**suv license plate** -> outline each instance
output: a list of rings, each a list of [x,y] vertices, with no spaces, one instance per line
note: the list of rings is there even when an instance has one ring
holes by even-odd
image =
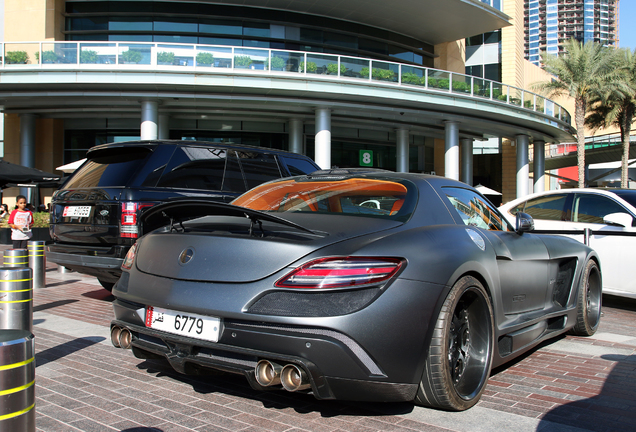
[[[214,342],[218,342],[220,331],[220,318],[206,316],[169,310],[156,307],[148,306],[146,310],[146,318],[145,325],[150,328],[160,330],[171,333]]]
[[[91,207],[89,206],[65,206],[63,213],[63,217],[87,217],[90,215]]]

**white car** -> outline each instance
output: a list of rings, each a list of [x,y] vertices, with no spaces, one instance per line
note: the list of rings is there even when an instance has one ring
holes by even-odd
[[[636,298],[636,190],[622,189],[600,189],[584,188],[546,191],[522,197],[502,205],[499,209],[514,226],[516,213],[520,211],[530,215],[534,218],[535,231],[557,231],[587,244],[596,250],[600,258],[603,275],[603,293],[626,297]],[[569,236],[567,231],[578,231]],[[586,239],[585,229],[590,229]]]

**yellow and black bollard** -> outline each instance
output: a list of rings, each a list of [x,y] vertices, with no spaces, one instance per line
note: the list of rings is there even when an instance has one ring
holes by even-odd
[[[33,301],[32,280],[32,270],[29,268],[14,268],[0,267],[0,329],[13,329],[24,330],[32,332]]]
[[[33,274],[33,289],[44,288],[46,284],[46,266],[45,245],[45,241],[28,241],[28,260],[29,266],[32,270]]]
[[[0,432],[13,432],[18,431],[35,432],[35,375],[34,338],[31,332],[23,330],[12,330],[0,329]]]

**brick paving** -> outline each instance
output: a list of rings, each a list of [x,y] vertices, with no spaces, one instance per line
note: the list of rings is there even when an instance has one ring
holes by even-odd
[[[511,430],[566,431],[592,430],[597,431],[636,430],[636,301],[607,297],[601,327],[593,339],[568,336],[549,341],[520,359],[493,372],[483,397],[477,406],[464,413],[449,413],[417,407],[409,403],[385,404],[317,401],[312,396],[282,392],[260,392],[252,390],[242,376],[218,373],[194,377],[177,374],[165,362],[135,359],[131,352],[112,347],[106,339],[112,314],[112,295],[101,288],[95,279],[72,273],[61,274],[49,263],[46,287],[34,290],[34,330],[36,345],[36,426],[38,431],[232,431],[275,432],[310,431],[314,432],[435,431]],[[56,328],[55,317],[62,319],[66,326]]]

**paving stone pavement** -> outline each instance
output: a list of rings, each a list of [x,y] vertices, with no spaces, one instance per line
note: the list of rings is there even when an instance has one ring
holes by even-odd
[[[547,342],[520,359],[493,372],[481,401],[473,408],[463,413],[451,413],[418,407],[408,403],[382,404],[318,401],[311,396],[281,392],[260,392],[252,390],[242,376],[221,373],[195,377],[180,375],[163,362],[135,359],[131,352],[112,347],[109,340],[109,324],[112,317],[112,295],[101,287],[96,280],[73,272],[62,274],[49,262],[46,288],[34,289],[34,329],[36,349],[36,426],[38,431],[166,431],[334,432],[399,431],[542,431],[636,431],[636,301],[605,297],[604,317],[599,330],[593,338],[565,336]]]

